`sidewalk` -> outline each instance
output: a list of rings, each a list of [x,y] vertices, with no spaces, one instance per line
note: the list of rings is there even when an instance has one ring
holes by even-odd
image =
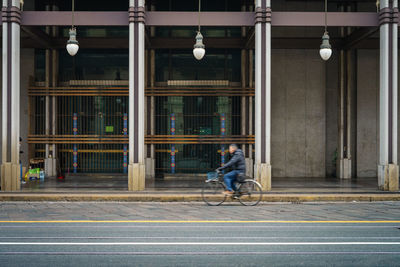
[[[46,192],[42,193],[29,193],[25,192],[5,193],[0,193],[0,201],[119,201],[142,202],[182,202],[203,201],[201,197],[200,191],[193,193],[182,191],[158,192],[128,192],[124,193],[106,192],[97,193],[93,192],[85,193],[50,193]],[[270,202],[292,202],[296,203],[307,202],[350,202],[354,201],[361,202],[388,201],[400,201],[400,193],[389,193],[385,192],[379,193],[280,193],[266,192],[263,196],[263,201]]]
[[[179,202],[202,201],[201,192],[205,177],[194,177],[168,178],[163,180],[151,179],[146,179],[146,190],[139,192],[127,192],[127,177],[122,175],[117,176],[97,175],[90,176],[69,176],[64,182],[60,182],[55,179],[48,179],[45,183],[31,182],[26,183],[20,192],[0,192],[0,201],[131,201],[154,202]],[[342,180],[331,178],[274,178],[272,182],[272,190],[263,194],[263,201],[272,202],[314,202],[325,201],[329,202],[370,201],[400,201],[400,192],[384,192],[377,189],[376,178],[363,178],[348,180]]]

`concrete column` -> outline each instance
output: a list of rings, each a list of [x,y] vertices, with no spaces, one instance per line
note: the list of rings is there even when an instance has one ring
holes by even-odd
[[[339,105],[338,134],[338,155],[336,167],[337,167],[337,177],[341,179],[352,179],[352,139],[351,137],[352,133],[351,129],[352,107],[352,88],[353,90],[352,77],[352,52],[349,50],[345,50],[341,49],[339,58],[340,70]],[[344,27],[340,27],[340,35],[343,39],[348,34],[350,34],[349,30]],[[341,12],[345,11],[344,6],[341,6]]]
[[[398,83],[397,76],[397,53],[398,45],[397,41],[398,19],[398,1],[388,0],[381,0],[380,5],[380,13],[379,17],[380,21],[380,69],[379,130],[379,148],[378,185],[381,190],[390,191],[399,191],[399,173],[397,159],[397,95]]]
[[[155,176],[155,145],[153,144],[151,145],[150,146],[150,157],[146,159],[146,175],[153,177]],[[148,125],[149,129],[150,135],[155,135],[155,100],[154,96],[150,96],[150,106],[148,110],[150,110],[150,121]],[[150,82],[149,86],[153,89],[155,82],[155,50],[151,49],[149,52],[150,78]]]
[[[19,158],[20,146],[19,142],[20,134],[20,24],[21,20],[20,5],[20,1],[3,0],[2,13],[2,60],[3,64],[2,73],[2,80],[3,84],[2,89],[2,153],[1,176],[1,191],[14,191],[20,189],[20,169]]]
[[[255,80],[255,138],[255,147],[256,151],[255,156],[255,177],[260,183],[263,190],[271,190],[271,157],[270,153],[271,137],[271,50],[271,0],[256,0],[255,19],[255,37],[256,57]]]
[[[45,87],[49,87],[51,83],[50,78],[51,80],[51,50],[46,48],[45,53]],[[45,135],[48,136],[50,135],[50,97],[46,95],[45,100]],[[45,160],[46,162],[49,157],[50,153],[49,147],[49,143],[45,144]],[[46,26],[44,31],[48,34],[50,34],[50,26]],[[51,9],[50,5],[46,5],[45,7],[46,11],[50,11]],[[45,161],[45,172],[47,172],[48,171],[47,164]]]
[[[253,112],[253,100],[254,98],[252,96],[248,98],[248,110],[249,114],[248,118],[249,122],[249,135],[253,135],[253,123],[254,119]],[[253,50],[249,50],[249,87],[252,88],[254,87],[254,81],[253,83],[254,78],[253,73]],[[249,156],[248,160],[249,164],[248,172],[248,176],[253,177],[254,177],[254,168],[249,166],[254,166],[253,153],[253,145],[251,144],[249,145],[248,146]]]
[[[246,121],[247,117],[246,106],[246,96],[242,96],[241,99],[241,135],[246,135]],[[241,78],[242,88],[246,88],[246,59],[247,61],[246,54],[246,50],[242,48],[241,55]],[[246,146],[244,143],[241,147],[241,148],[246,158]]]
[[[46,49],[46,60],[45,64],[46,74],[46,87],[50,86],[55,87],[57,86],[58,76],[58,51],[55,49]],[[56,97],[46,96],[46,112],[45,127],[46,135],[56,135]],[[49,177],[53,177],[57,175],[57,169],[56,171],[57,161],[56,144],[46,144],[45,165],[45,174]],[[46,27],[46,32],[53,37],[57,37],[58,33],[58,28],[54,26],[52,27]],[[58,7],[54,5],[52,6],[46,6],[46,10],[58,11]],[[51,147],[51,153],[49,152]]]
[[[144,137],[145,133],[144,124],[145,120],[144,113],[144,104],[145,100],[144,93],[145,75],[144,71],[145,25],[145,15],[144,0],[130,0],[129,17],[129,155],[128,178],[128,189],[131,191],[137,191],[144,190],[145,186],[145,170]]]
[[[52,49],[52,84],[53,88],[58,86],[59,63],[59,53],[57,49]],[[57,97],[53,95],[52,100],[52,135],[56,135],[57,127]],[[57,151],[56,144],[52,144],[52,153],[53,163],[52,161],[53,171],[52,176],[56,176],[57,174]],[[59,31],[58,27],[54,26],[52,29],[52,33],[53,37],[58,37]],[[53,11],[57,11],[60,9],[55,5],[53,5]]]
[[[155,145],[151,143],[150,148],[150,157],[146,158],[146,175],[151,177],[155,177]],[[148,61],[150,66],[149,70],[150,72],[149,87],[154,88],[155,84],[155,49],[149,50]],[[147,126],[151,128],[147,131],[151,135],[155,135],[155,100],[154,96],[150,96],[150,106],[148,109],[150,112],[150,121]],[[153,37],[155,36],[155,27],[150,27],[150,36]],[[153,3],[150,7],[150,11],[155,11],[155,6]]]

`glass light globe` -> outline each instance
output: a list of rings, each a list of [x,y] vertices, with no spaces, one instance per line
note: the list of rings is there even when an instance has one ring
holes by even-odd
[[[75,43],[68,43],[66,46],[67,52],[70,54],[68,55],[74,56],[76,55],[79,49],[79,45]]]
[[[205,46],[203,43],[203,37],[199,30],[196,36],[196,42],[194,46],[193,53],[194,57],[198,60],[200,60],[204,57],[205,53]]]
[[[205,49],[203,48],[194,48],[193,50],[193,54],[196,59],[199,60],[200,60],[204,57],[205,53]]]
[[[67,40],[67,44],[66,48],[69,54],[72,56],[76,55],[79,49],[79,44],[77,40],[76,39],[76,28],[71,28],[69,31],[69,37],[70,37],[68,41]]]
[[[322,43],[320,47],[320,55],[322,59],[326,61],[327,60],[331,57],[332,53],[331,44],[330,46],[329,39],[330,39],[327,31],[325,31],[323,36],[322,37]]]
[[[319,52],[322,59],[326,61],[331,57],[332,53],[332,49],[328,48],[321,48]]]

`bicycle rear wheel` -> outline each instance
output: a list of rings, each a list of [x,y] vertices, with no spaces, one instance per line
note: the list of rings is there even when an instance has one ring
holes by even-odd
[[[210,181],[205,183],[201,192],[203,201],[207,203],[208,205],[213,206],[217,206],[224,202],[227,196],[223,194],[222,194],[225,189],[223,185],[219,182],[215,181]]]
[[[262,189],[260,185],[256,182],[252,180],[245,180],[245,182],[241,184],[240,188],[239,189],[239,200],[242,205],[249,206],[254,206],[258,204],[261,201],[262,197]]]

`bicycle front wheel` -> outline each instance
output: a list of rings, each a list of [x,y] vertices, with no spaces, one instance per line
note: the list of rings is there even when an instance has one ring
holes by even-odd
[[[239,200],[242,205],[249,206],[254,206],[258,204],[261,201],[262,197],[262,189],[260,185],[254,181],[252,180],[247,180],[243,183],[242,183],[239,189]]]
[[[225,189],[223,185],[219,182],[215,181],[211,181],[205,183],[201,192],[203,201],[207,203],[208,205],[213,206],[217,206],[224,202],[226,198],[226,195],[222,194]]]

